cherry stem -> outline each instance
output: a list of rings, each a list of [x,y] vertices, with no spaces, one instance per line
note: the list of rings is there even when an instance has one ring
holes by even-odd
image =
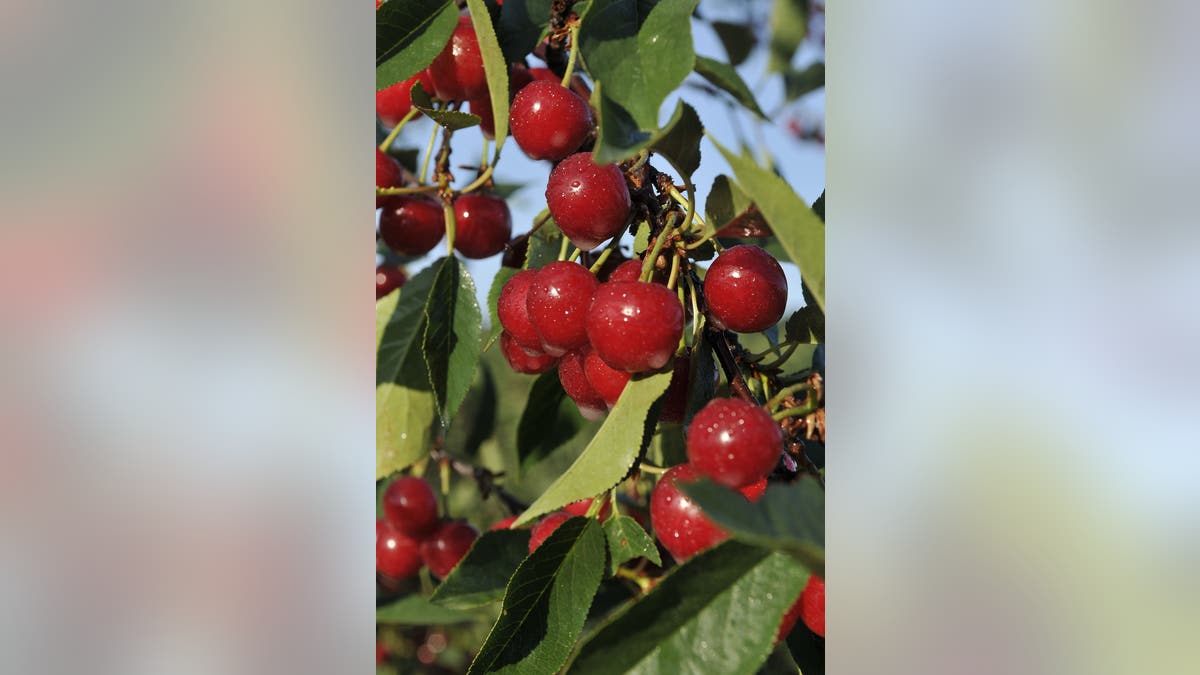
[[[593,498],[585,515],[588,518],[593,518],[597,516],[604,504],[605,499]]]
[[[438,191],[439,185],[421,185],[412,187],[399,187],[377,188],[377,195],[387,196],[398,195],[418,194]]]
[[[424,184],[428,175],[428,171],[433,152],[433,148],[436,140],[439,127],[435,124],[428,142],[422,167],[418,182]]]
[[[562,87],[569,87],[571,82],[579,51],[578,44],[578,39],[580,27],[580,23],[576,22],[569,25],[570,45],[570,51],[567,66],[561,82]]]
[[[685,187],[687,191],[686,206],[687,213],[683,222],[686,228],[691,229],[696,214],[695,209],[695,187],[688,175],[684,173],[676,163],[669,157],[662,155],[679,176],[683,179]],[[679,192],[672,187],[676,194]]]
[[[458,192],[464,194],[474,191],[483,185],[492,175],[494,171],[494,165],[488,165],[473,182]]]
[[[398,136],[399,133],[405,124],[416,116],[419,112],[415,107],[410,109],[408,113],[401,119],[379,146],[379,150],[386,153]]]
[[[815,400],[805,406],[787,409],[776,413],[771,416],[778,421],[791,417],[806,416],[816,411],[819,406]]]
[[[573,261],[580,257],[582,251],[577,247],[572,247],[571,252],[567,255],[566,260]]]
[[[603,251],[589,269],[592,274],[597,274],[610,257],[615,247],[610,246]],[[614,237],[614,242],[618,239]]]
[[[617,495],[617,488],[614,486],[609,492],[609,498],[611,506],[611,513],[612,517],[620,516],[619,505]]]
[[[773,370],[784,364],[795,352],[801,343],[789,343],[786,349],[777,359],[765,364],[759,364],[756,367],[762,370]]]
[[[638,470],[642,472],[658,475],[664,474],[669,469],[656,466],[643,461],[639,463]]]
[[[812,385],[808,382],[786,387],[780,391],[767,402],[766,407],[769,410],[776,410],[788,396],[803,391],[812,391]]]
[[[676,255],[672,257],[671,273],[669,277],[667,287],[672,290],[675,290],[677,284],[680,268],[680,255]]]
[[[454,209],[450,201],[445,201],[443,205],[444,219],[446,227],[447,239],[447,256],[454,256],[454,248],[456,236],[456,217]]]
[[[668,217],[667,222],[656,238],[652,250],[644,259],[640,279],[646,282],[650,281],[657,259],[670,233],[674,228],[675,224],[678,219],[678,213],[672,212]]]
[[[557,260],[561,261],[566,259],[568,248],[570,245],[570,241],[564,235],[560,247],[560,249]]]
[[[482,142],[482,152],[480,166],[480,170],[484,170],[489,166],[488,153],[490,141],[485,137]]]
[[[433,449],[430,457],[440,462],[445,459],[454,471],[460,475],[475,481],[481,494],[485,497],[495,494],[513,514],[520,513],[528,509],[528,505],[516,498],[501,487],[496,481],[503,476],[503,472],[494,472],[483,467],[479,467],[452,457],[442,449]]]
[[[695,346],[699,340],[699,336],[706,319],[699,307],[696,289],[690,277],[685,275],[684,279],[688,287],[689,293],[688,293],[692,311],[692,320],[693,324],[692,337],[692,345]]]

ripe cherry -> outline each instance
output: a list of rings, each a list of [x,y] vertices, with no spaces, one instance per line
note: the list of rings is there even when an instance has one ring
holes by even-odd
[[[815,633],[823,638],[825,637],[824,582],[822,578],[814,574],[809,577],[806,586],[793,604],[784,615],[776,637],[776,642],[783,640],[793,629],[798,619],[803,617],[805,625]]]
[[[584,361],[584,371],[589,383],[610,410],[615,405],[631,377],[629,372],[612,368],[593,350],[588,349]]]
[[[417,541],[403,535],[384,520],[377,520],[377,535],[376,550],[377,572],[391,579],[400,580],[415,576],[419,571],[422,564]]]
[[[426,68],[417,74],[404,81],[394,84],[384,89],[376,91],[376,109],[377,115],[384,126],[390,128],[395,126],[412,110],[411,90],[413,85],[419,81],[423,89],[432,95],[433,87],[433,81]]]
[[[416,257],[429,252],[441,240],[445,233],[445,225],[443,209],[441,205],[431,199],[424,197],[414,197],[394,196],[385,203],[380,214],[379,227],[382,239],[390,249],[402,255]]]
[[[395,159],[376,148],[376,187],[397,187],[402,185],[402,169],[400,165]],[[383,196],[376,196],[376,208],[381,207],[388,198]]]
[[[501,260],[501,266],[516,269],[520,269],[524,267],[528,253],[529,243],[529,233],[512,238],[506,247]]]
[[[436,496],[431,486],[422,479],[411,476],[403,476],[393,481],[384,493],[383,502],[383,510],[387,521],[401,533],[415,539],[423,539],[436,529],[438,522],[438,506]]]
[[[643,261],[639,259],[634,259],[623,262],[613,270],[608,279],[610,281],[628,281],[635,282],[640,280]],[[660,271],[656,270],[652,274],[651,281],[656,283],[665,284],[667,280],[667,276]]]
[[[564,506],[562,510],[573,516],[586,516],[593,503],[593,498],[586,498]],[[602,507],[598,510],[597,517],[602,520],[606,519],[611,512],[611,503],[606,500]]]
[[[587,315],[586,330],[590,343],[599,356],[611,367],[631,372],[661,369],[670,361],[682,336],[684,321],[684,312],[674,292],[661,285],[637,282],[607,282],[596,289]]]
[[[506,360],[515,372],[523,374],[539,374],[547,371],[554,367],[559,360],[544,354],[532,355],[525,351],[507,332],[503,332],[499,339],[501,350]]]
[[[690,378],[691,359],[685,356],[675,359],[673,366],[672,378],[665,394],[659,420],[672,423],[682,423],[685,415]]]
[[[514,515],[498,521],[489,528],[489,531],[507,530],[511,528],[512,524],[516,521],[518,516]]]
[[[528,546],[529,553],[532,553],[536,549],[563,523],[570,519],[571,515],[563,511],[556,511],[544,517],[536,524],[531,528],[531,537]]]
[[[489,257],[502,252],[512,235],[512,223],[510,210],[504,199],[491,194],[472,193],[457,198],[454,202],[456,226],[455,248],[467,258],[480,259]]]
[[[777,323],[782,317],[787,299],[787,282],[782,269],[777,260],[761,248],[750,245],[738,245],[725,250],[709,267],[704,283],[705,296],[712,319],[718,327],[744,333],[762,331]]]
[[[631,209],[631,200],[624,176],[615,164],[599,166],[593,163],[591,153],[576,153],[561,161],[551,173],[545,193],[549,210],[556,224],[574,245],[585,251],[590,250],[621,232],[628,222]]]
[[[510,116],[513,138],[529,158],[536,159],[560,160],[578,150],[594,126],[594,121],[590,107],[579,95],[555,82],[535,81],[522,88],[513,101]]]
[[[768,486],[768,480],[764,477],[758,481],[742,487],[738,489],[750,502],[757,502],[763,496]]]
[[[782,445],[782,433],[779,425],[763,407],[740,399],[717,398],[711,401],[695,415],[687,433],[687,454],[689,462],[702,474],[721,484],[734,488],[751,484],[767,476],[779,462]]]
[[[600,284],[589,270],[576,262],[568,261],[556,261],[538,270],[528,290],[527,303],[528,315],[539,337],[543,352],[557,356],[586,345],[588,341],[585,325],[585,318],[593,293]]]
[[[510,76],[510,98],[515,98],[516,94],[527,85],[535,81],[547,81],[556,83],[560,83],[561,77],[554,74],[550,69],[542,67],[529,68],[522,64],[514,64]]]
[[[385,263],[376,267],[376,291],[378,300],[395,290],[403,286],[407,278],[403,271],[396,266]]]
[[[469,101],[470,112],[481,117],[480,128],[483,135],[489,140],[495,140],[495,125],[493,109],[489,98],[485,95],[484,97],[474,98]]]
[[[651,494],[651,517],[654,530],[659,540],[677,561],[681,563],[697,553],[710,548],[728,539],[729,534],[710,520],[679,488],[679,484],[693,482],[699,478],[699,474],[687,463],[670,468],[662,477]]]
[[[578,350],[566,353],[559,361],[558,375],[564,390],[576,405],[584,419],[595,420],[602,418],[608,410],[604,400],[594,389],[585,375],[584,364],[586,350]]]
[[[478,530],[465,521],[444,521],[431,536],[420,544],[421,557],[435,577],[444,579],[466,554],[479,535]]]
[[[523,270],[512,276],[504,285],[497,302],[498,318],[505,331],[529,354],[543,354],[541,340],[533,323],[528,308],[527,299],[529,291],[537,275],[537,270]]]
[[[456,100],[460,101],[485,96],[487,92],[487,82],[480,50],[474,29],[468,17],[461,17],[448,43],[429,67],[437,97],[445,101]]]

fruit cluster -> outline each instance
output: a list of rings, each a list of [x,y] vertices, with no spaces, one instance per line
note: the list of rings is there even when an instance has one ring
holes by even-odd
[[[438,578],[445,578],[465,555],[479,534],[475,528],[464,520],[439,519],[437,498],[432,488],[422,479],[406,475],[393,481],[386,490],[383,499],[384,518],[376,521],[377,538],[376,549],[377,573],[386,580],[397,581],[415,577],[423,566],[428,567],[431,573]]]

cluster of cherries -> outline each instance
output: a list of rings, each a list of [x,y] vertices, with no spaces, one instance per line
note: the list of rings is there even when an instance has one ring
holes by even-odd
[[[444,578],[463,558],[480,533],[464,520],[448,520],[439,518],[437,500],[434,490],[422,479],[410,476],[396,478],[388,487],[383,498],[384,518],[376,521],[377,538],[376,549],[377,573],[388,580],[398,581],[415,577],[424,565],[435,577]]]

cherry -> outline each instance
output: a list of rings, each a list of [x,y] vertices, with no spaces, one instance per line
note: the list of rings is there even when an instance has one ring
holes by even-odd
[[[784,615],[777,633],[776,642],[783,640],[793,629],[798,619],[803,617],[805,625],[820,637],[825,637],[824,622],[825,615],[824,606],[824,582],[822,578],[814,574],[809,577],[806,586]]]
[[[498,318],[505,331],[529,354],[543,354],[542,343],[529,313],[527,301],[528,293],[537,275],[537,270],[524,270],[513,275],[504,285],[497,302]]]
[[[383,496],[383,510],[388,523],[403,535],[419,540],[423,539],[436,529],[438,524],[438,507],[436,495],[428,483],[421,479],[411,476],[396,478],[388,487]]]
[[[562,510],[573,516],[586,516],[593,503],[593,498],[586,498],[564,506]],[[606,500],[604,504],[598,512],[597,517],[602,520],[607,518],[611,511],[611,503]]]
[[[619,248],[615,248],[609,256],[601,265],[596,274],[597,279],[602,282],[611,280],[612,275],[620,266],[629,261],[622,253]],[[635,279],[624,279],[627,280],[637,280]]]
[[[515,98],[516,94],[527,85],[535,81],[547,81],[556,83],[560,83],[562,78],[554,74],[550,69],[542,67],[529,68],[522,64],[514,64],[510,76],[510,89],[511,97]]]
[[[501,260],[501,266],[520,270],[525,264],[527,256],[529,244],[529,233],[515,237],[511,240],[506,247]]]
[[[521,89],[513,100],[510,117],[513,138],[525,154],[532,159],[560,160],[579,149],[595,125],[590,107],[579,95],[555,82],[543,81],[534,81]]]
[[[514,515],[501,520],[494,524],[489,529],[489,531],[507,530],[511,528],[512,524],[516,521],[518,516]]]
[[[684,313],[675,293],[661,285],[637,282],[607,282],[595,290],[587,316],[586,331],[592,347],[609,366],[621,370],[636,372],[660,369],[669,362],[681,339],[684,322]]]
[[[689,357],[685,356],[675,359],[673,367],[672,378],[664,397],[659,419],[663,421],[677,424],[682,422],[685,415],[689,389],[691,361]]]
[[[757,502],[763,496],[768,486],[768,480],[764,477],[758,481],[742,487],[738,489],[750,502]]]
[[[528,546],[530,554],[541,545],[558,527],[571,518],[570,514],[563,511],[556,511],[542,518],[531,530],[531,537]]]
[[[422,566],[418,542],[402,534],[384,520],[377,520],[377,534],[376,551],[377,571],[384,576],[396,580],[401,580],[416,576]]]
[[[401,166],[395,159],[376,148],[376,187],[397,187],[401,185],[403,180],[403,174]],[[383,196],[376,196],[376,208],[381,207],[388,198]]]
[[[420,544],[421,557],[435,577],[444,579],[466,554],[479,535],[478,530],[464,520],[444,521],[431,536]]]
[[[414,257],[426,254],[440,241],[445,233],[445,225],[443,209],[441,205],[429,198],[395,196],[384,204],[380,217],[379,226],[381,236],[386,245],[392,250],[402,255]]]
[[[437,97],[445,101],[456,100],[466,100],[487,95],[487,82],[480,50],[474,29],[468,17],[461,17],[447,44],[429,67]]]
[[[493,109],[489,98],[485,95],[484,97],[474,98],[469,101],[470,112],[481,117],[480,128],[483,135],[489,140],[495,140],[495,125]]]
[[[503,332],[499,339],[502,353],[512,369],[517,373],[526,374],[539,374],[550,370],[559,361],[555,358],[544,354],[530,355],[507,332]]]
[[[604,416],[607,410],[604,399],[593,388],[585,374],[584,363],[586,352],[578,351],[572,351],[563,356],[559,362],[558,375],[564,390],[577,406],[581,415],[587,420],[597,420]]]
[[[545,193],[549,210],[556,224],[574,245],[585,251],[595,248],[602,242],[619,234],[629,221],[631,202],[625,178],[615,163],[600,166],[593,163],[591,153],[577,153],[561,161],[551,173]]]
[[[697,553],[710,548],[728,539],[729,534],[710,520],[679,488],[679,484],[693,482],[700,477],[693,467],[686,463],[671,468],[662,476],[652,493],[650,506],[653,528],[660,541],[677,562],[681,563]]]
[[[588,349],[584,361],[584,371],[589,383],[610,410],[615,405],[631,377],[629,372],[612,368],[593,350]]]
[[[608,278],[609,281],[626,281],[635,282],[640,280],[643,261],[639,259],[633,259],[621,263],[616,269],[612,271]],[[652,281],[665,284],[666,278],[656,270],[652,275]]]
[[[768,475],[780,461],[782,434],[779,425],[763,407],[740,399],[718,398],[712,400],[695,415],[687,433],[687,458],[696,470],[718,483],[734,488],[749,485]]]
[[[376,109],[377,115],[384,126],[390,128],[395,126],[412,110],[411,90],[414,84],[419,81],[426,92],[432,93],[433,87],[433,81],[426,68],[417,74],[401,82],[392,85],[384,89],[376,91]]]
[[[512,235],[512,223],[510,210],[504,199],[491,194],[472,193],[457,198],[454,202],[456,226],[455,248],[467,258],[478,259],[486,258],[503,251]]]
[[[571,350],[585,346],[588,341],[585,326],[585,316],[593,294],[600,284],[586,267],[571,261],[553,262],[538,270],[528,291],[527,302],[528,315],[540,339],[540,343],[544,352],[551,355],[560,356]]]
[[[711,317],[718,327],[744,333],[762,331],[777,323],[783,315],[787,298],[787,282],[779,262],[764,250],[753,245],[738,245],[725,250],[710,266],[705,276],[704,291]]]
[[[396,266],[385,263],[376,267],[376,291],[378,300],[395,290],[403,286],[407,278],[403,271]]]

